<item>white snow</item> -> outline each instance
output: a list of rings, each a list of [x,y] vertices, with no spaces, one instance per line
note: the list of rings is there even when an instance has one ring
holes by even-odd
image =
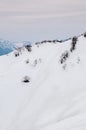
[[[32,47],[32,51],[30,52],[24,49],[21,54],[17,57],[14,56],[14,52],[10,53],[9,55],[1,56],[0,59],[0,130],[86,130],[86,39],[82,35],[81,38],[80,36],[76,45],[76,49],[71,53],[70,51],[71,45],[71,40],[67,41],[68,42],[53,44],[55,43],[46,43],[38,45],[33,45]],[[69,56],[65,63],[61,64],[60,62],[60,58],[61,56],[66,50],[69,51]],[[30,78],[30,82],[28,83],[23,83],[22,80],[24,76],[29,76]],[[26,60],[29,59],[29,63],[27,65]],[[64,70],[64,66],[66,67]]]

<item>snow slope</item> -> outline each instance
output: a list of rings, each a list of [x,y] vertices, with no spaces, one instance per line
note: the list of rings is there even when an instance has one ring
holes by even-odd
[[[53,44],[55,43],[47,43],[35,45],[32,46],[32,50],[33,51],[29,52],[24,48],[21,50],[21,54],[17,57],[14,56],[14,52],[10,53],[9,55],[1,56],[0,59],[0,130],[86,130],[86,39],[82,36],[78,38],[78,41],[76,45],[76,49],[71,53],[70,51],[71,45],[71,40],[61,43]],[[60,62],[61,56],[66,50],[69,52],[69,56],[67,60],[62,65]],[[22,82],[24,76],[28,76],[30,77],[30,81],[31,82],[27,83]],[[29,60],[29,63],[26,63],[27,59]]]

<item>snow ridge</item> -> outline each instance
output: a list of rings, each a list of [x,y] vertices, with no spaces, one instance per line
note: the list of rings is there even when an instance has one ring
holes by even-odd
[[[35,44],[27,46],[27,45],[22,48],[19,48],[8,54],[0,57],[0,114],[0,130],[85,130],[86,128],[86,39],[85,35],[78,37],[74,37],[69,40],[64,42],[64,44],[55,44],[52,42],[47,42],[47,44]]]

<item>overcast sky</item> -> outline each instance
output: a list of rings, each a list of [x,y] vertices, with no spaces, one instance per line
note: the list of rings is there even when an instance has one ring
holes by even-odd
[[[0,0],[0,38],[2,38],[10,40],[25,40],[36,41],[46,39],[50,39],[63,38],[77,34],[81,33],[86,30],[86,0]]]

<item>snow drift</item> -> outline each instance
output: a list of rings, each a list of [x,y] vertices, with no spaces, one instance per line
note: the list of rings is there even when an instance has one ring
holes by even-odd
[[[80,36],[77,40],[76,44],[73,51],[70,50],[73,48],[71,39],[62,43],[49,43],[49,42],[41,44],[35,44],[31,47],[31,51],[24,47],[9,54],[4,56],[0,56],[0,130],[86,130],[86,39],[84,36]],[[19,53],[19,55],[15,57],[15,53]],[[27,80],[29,82],[23,82]],[[63,59],[63,62],[60,61]]]

